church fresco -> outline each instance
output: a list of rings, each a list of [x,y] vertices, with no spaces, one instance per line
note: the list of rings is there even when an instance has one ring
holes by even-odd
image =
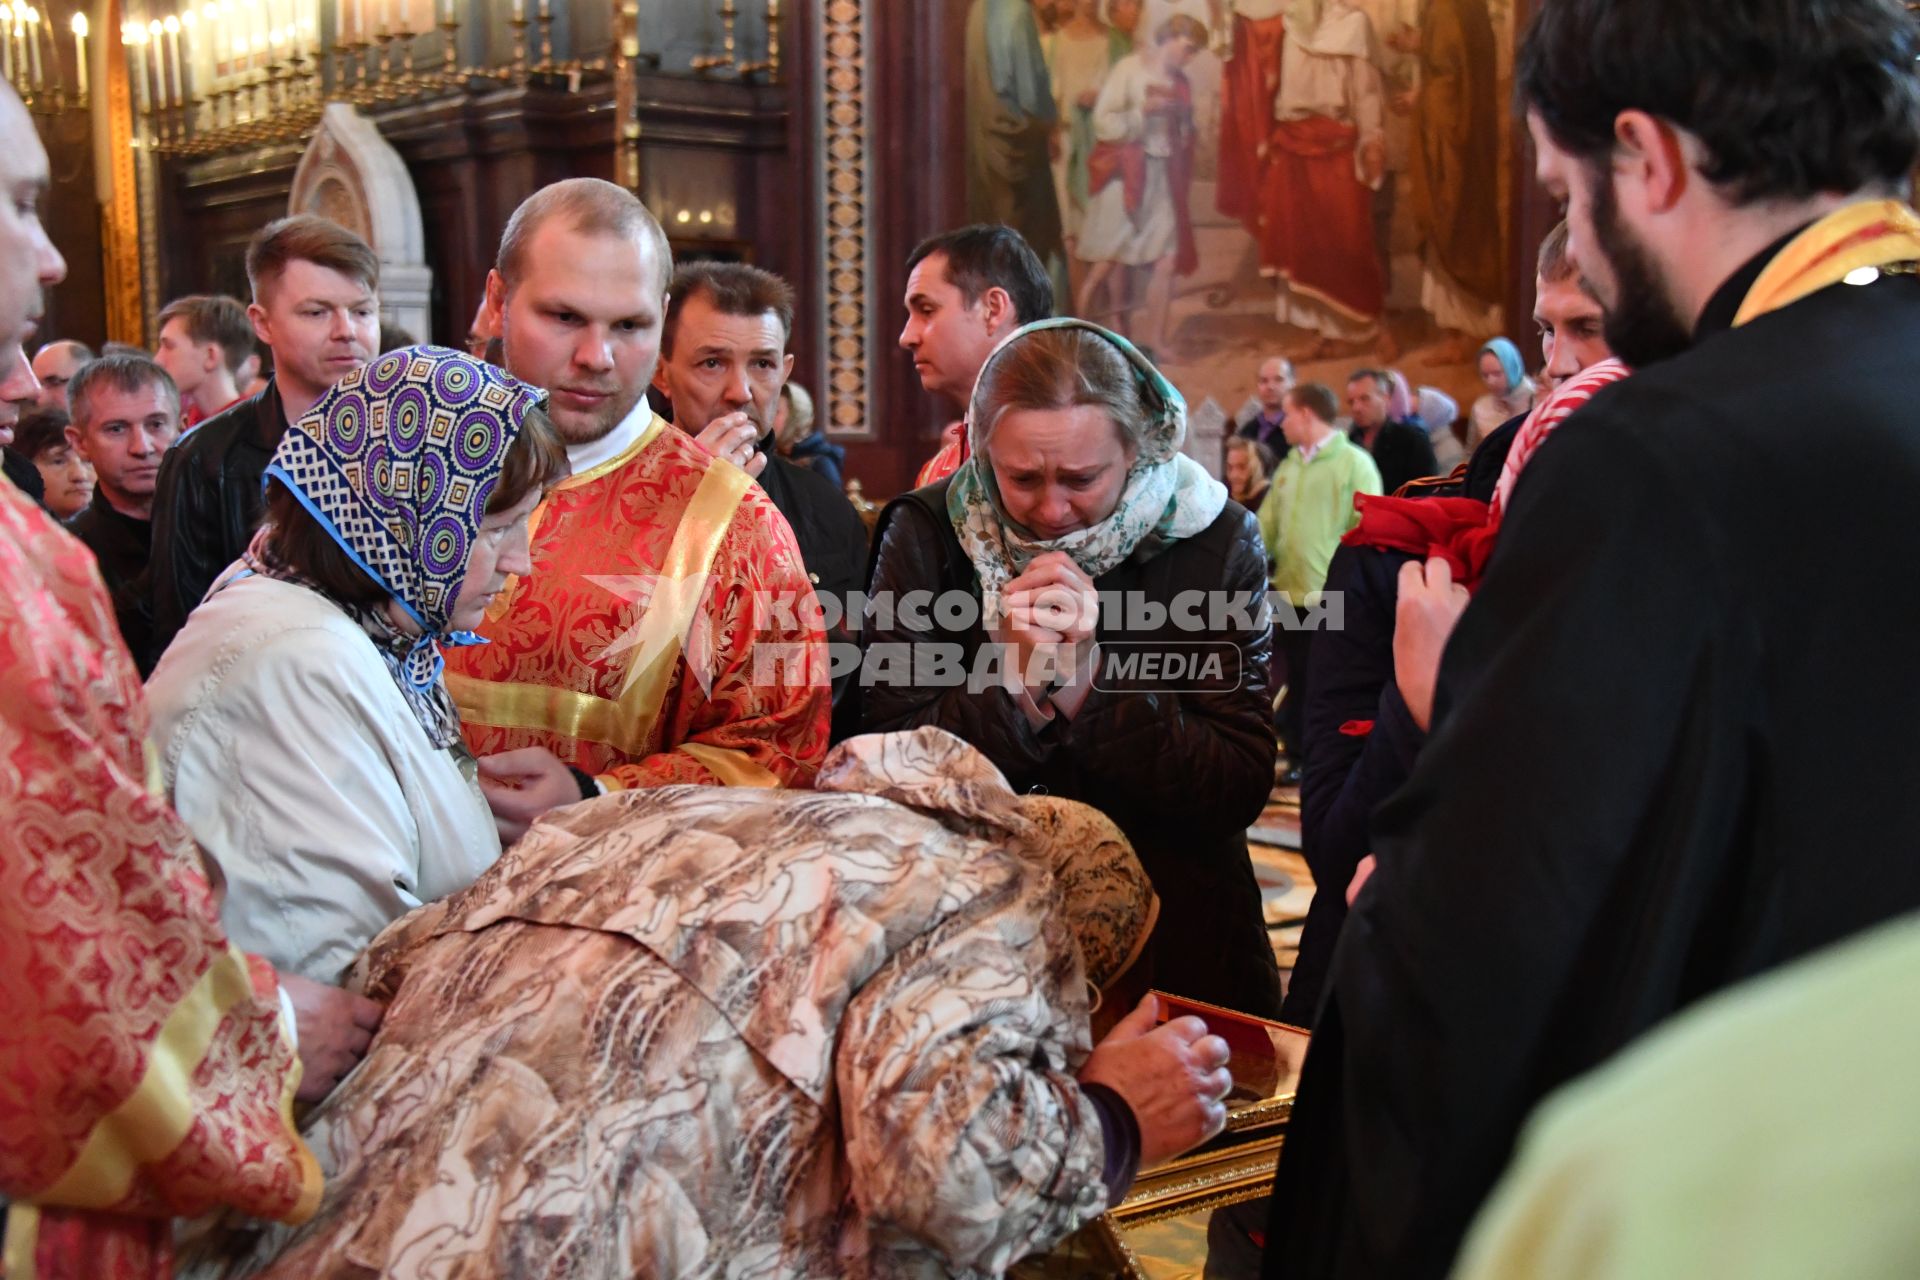
[[[1341,389],[1354,367],[1383,363],[1449,393],[1464,411],[1483,390],[1474,361],[1481,342],[1504,332],[1538,363],[1530,318],[1505,316],[1512,129],[1508,104],[1515,27],[1511,0],[952,0],[965,7],[968,214],[1017,226],[1047,259],[1062,307],[1122,330],[1149,350],[1196,407],[1210,396],[1231,416],[1243,406],[1264,357],[1287,354],[1301,375]]]

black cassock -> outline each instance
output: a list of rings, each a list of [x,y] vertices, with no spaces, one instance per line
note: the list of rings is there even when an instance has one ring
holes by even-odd
[[[1732,316],[1776,245],[1726,283],[1705,310],[1693,349],[1605,390],[1543,445],[1518,489],[1487,574],[1444,656],[1432,735],[1408,784],[1375,815],[1376,871],[1345,924],[1279,1170],[1265,1259],[1267,1276],[1442,1276],[1538,1100],[1696,999],[1920,905],[1920,349],[1920,278],[1892,274],[1864,287],[1838,285],[1734,330]]]

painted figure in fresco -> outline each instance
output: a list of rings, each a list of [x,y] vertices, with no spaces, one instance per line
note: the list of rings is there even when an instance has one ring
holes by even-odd
[[[1499,208],[1497,71],[1495,38],[1486,0],[1430,0],[1418,33],[1420,86],[1410,101],[1414,125],[1409,177],[1410,196],[1424,242],[1421,304],[1439,327],[1453,334],[1444,356],[1452,360],[1471,359],[1479,341],[1501,329],[1504,282],[1503,223]]]
[[[1103,0],[1103,19],[1109,27],[1114,62],[1133,51],[1143,34],[1140,29],[1143,10],[1143,0]]]
[[[1345,0],[1326,0],[1311,31],[1294,26],[1285,45],[1259,219],[1261,270],[1276,279],[1278,320],[1320,335],[1308,359],[1371,350],[1388,360],[1398,353],[1381,322],[1385,305],[1385,278],[1376,244],[1372,199],[1385,178],[1385,99],[1380,67],[1384,57],[1366,14]]]
[[[1221,213],[1242,223],[1250,234],[1259,236],[1260,196],[1280,82],[1282,54],[1291,16],[1304,7],[1298,0],[1238,0],[1234,7],[1231,53],[1225,71],[1217,176],[1217,206]]]
[[[1064,269],[1061,211],[1055,191],[1050,155],[1055,123],[1054,96],[1031,0],[973,0],[966,22],[967,197],[970,220],[1015,226],[1049,268]]]
[[[1092,112],[1111,67],[1130,51],[1130,39],[1116,39],[1116,33],[1100,21],[1101,0],[1077,0],[1070,19],[1046,39],[1046,54],[1057,116],[1056,128],[1060,139],[1053,162],[1056,193],[1061,213],[1066,251],[1076,253],[1079,230],[1089,198],[1088,162],[1096,144]]]
[[[1165,349],[1174,276],[1189,274],[1199,265],[1188,202],[1193,170],[1194,133],[1192,93],[1182,69],[1207,40],[1206,28],[1190,17],[1176,14],[1161,25],[1150,48],[1129,55],[1113,68],[1094,108],[1094,130],[1098,141],[1089,163],[1090,200],[1079,238],[1079,257],[1091,266],[1076,299],[1081,316],[1093,316],[1095,301],[1117,266],[1151,266],[1144,342],[1157,349]]]

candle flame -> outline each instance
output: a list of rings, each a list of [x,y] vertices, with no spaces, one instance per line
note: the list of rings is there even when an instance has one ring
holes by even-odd
[[[180,32],[181,24],[179,20],[175,15],[169,15],[164,22],[163,27],[167,34],[172,35],[176,35]]]
[[[71,27],[72,33],[77,37],[84,39],[89,35],[89,23],[85,13],[75,13],[72,18]]]

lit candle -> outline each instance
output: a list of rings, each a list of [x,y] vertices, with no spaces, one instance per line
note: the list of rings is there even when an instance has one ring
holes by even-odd
[[[75,13],[72,18],[71,29],[74,37],[76,50],[77,96],[84,101],[88,97],[89,81],[89,69],[87,48],[88,20],[84,13]]]
[[[28,27],[27,36],[30,55],[32,80],[37,90],[43,83],[43,75],[40,51],[40,14],[36,8],[28,7],[26,11]]]
[[[190,102],[193,98],[189,88],[199,88],[206,79],[200,60],[201,49],[197,30],[198,12],[190,6],[183,10],[179,16],[181,31],[179,42],[183,52],[181,56],[186,75],[182,89],[183,99]]]
[[[11,75],[17,80],[27,78],[28,66],[24,36],[24,4],[13,8],[6,33],[12,65]]]
[[[221,74],[221,59],[222,13],[218,2],[210,2],[204,7],[203,16],[207,25],[206,52],[209,65],[208,81],[217,81]]]
[[[11,29],[13,13],[11,4],[0,3],[0,74],[11,81],[15,78],[11,37]]]
[[[449,25],[454,24],[456,20],[453,0],[445,0],[440,20],[442,24]]]
[[[137,22],[131,24],[123,34],[123,44],[127,58],[129,79],[133,80],[138,109],[143,113],[151,110],[146,69],[141,47],[145,42],[145,30]]]
[[[366,26],[363,0],[354,0],[353,4],[354,22],[354,38],[356,43],[364,43],[366,38]]]
[[[389,32],[393,31],[391,0],[380,0],[379,21],[382,32]]]
[[[151,100],[156,110],[165,108],[167,104],[164,57],[164,34],[161,22],[156,19],[150,21],[146,29],[146,39],[143,43],[147,50],[154,91]]]
[[[516,21],[524,21],[525,14],[524,9],[524,0],[512,0],[512,18]]]
[[[175,107],[181,106],[185,96],[179,42],[181,25],[176,15],[169,15],[163,24],[170,68],[171,80],[168,104]]]

